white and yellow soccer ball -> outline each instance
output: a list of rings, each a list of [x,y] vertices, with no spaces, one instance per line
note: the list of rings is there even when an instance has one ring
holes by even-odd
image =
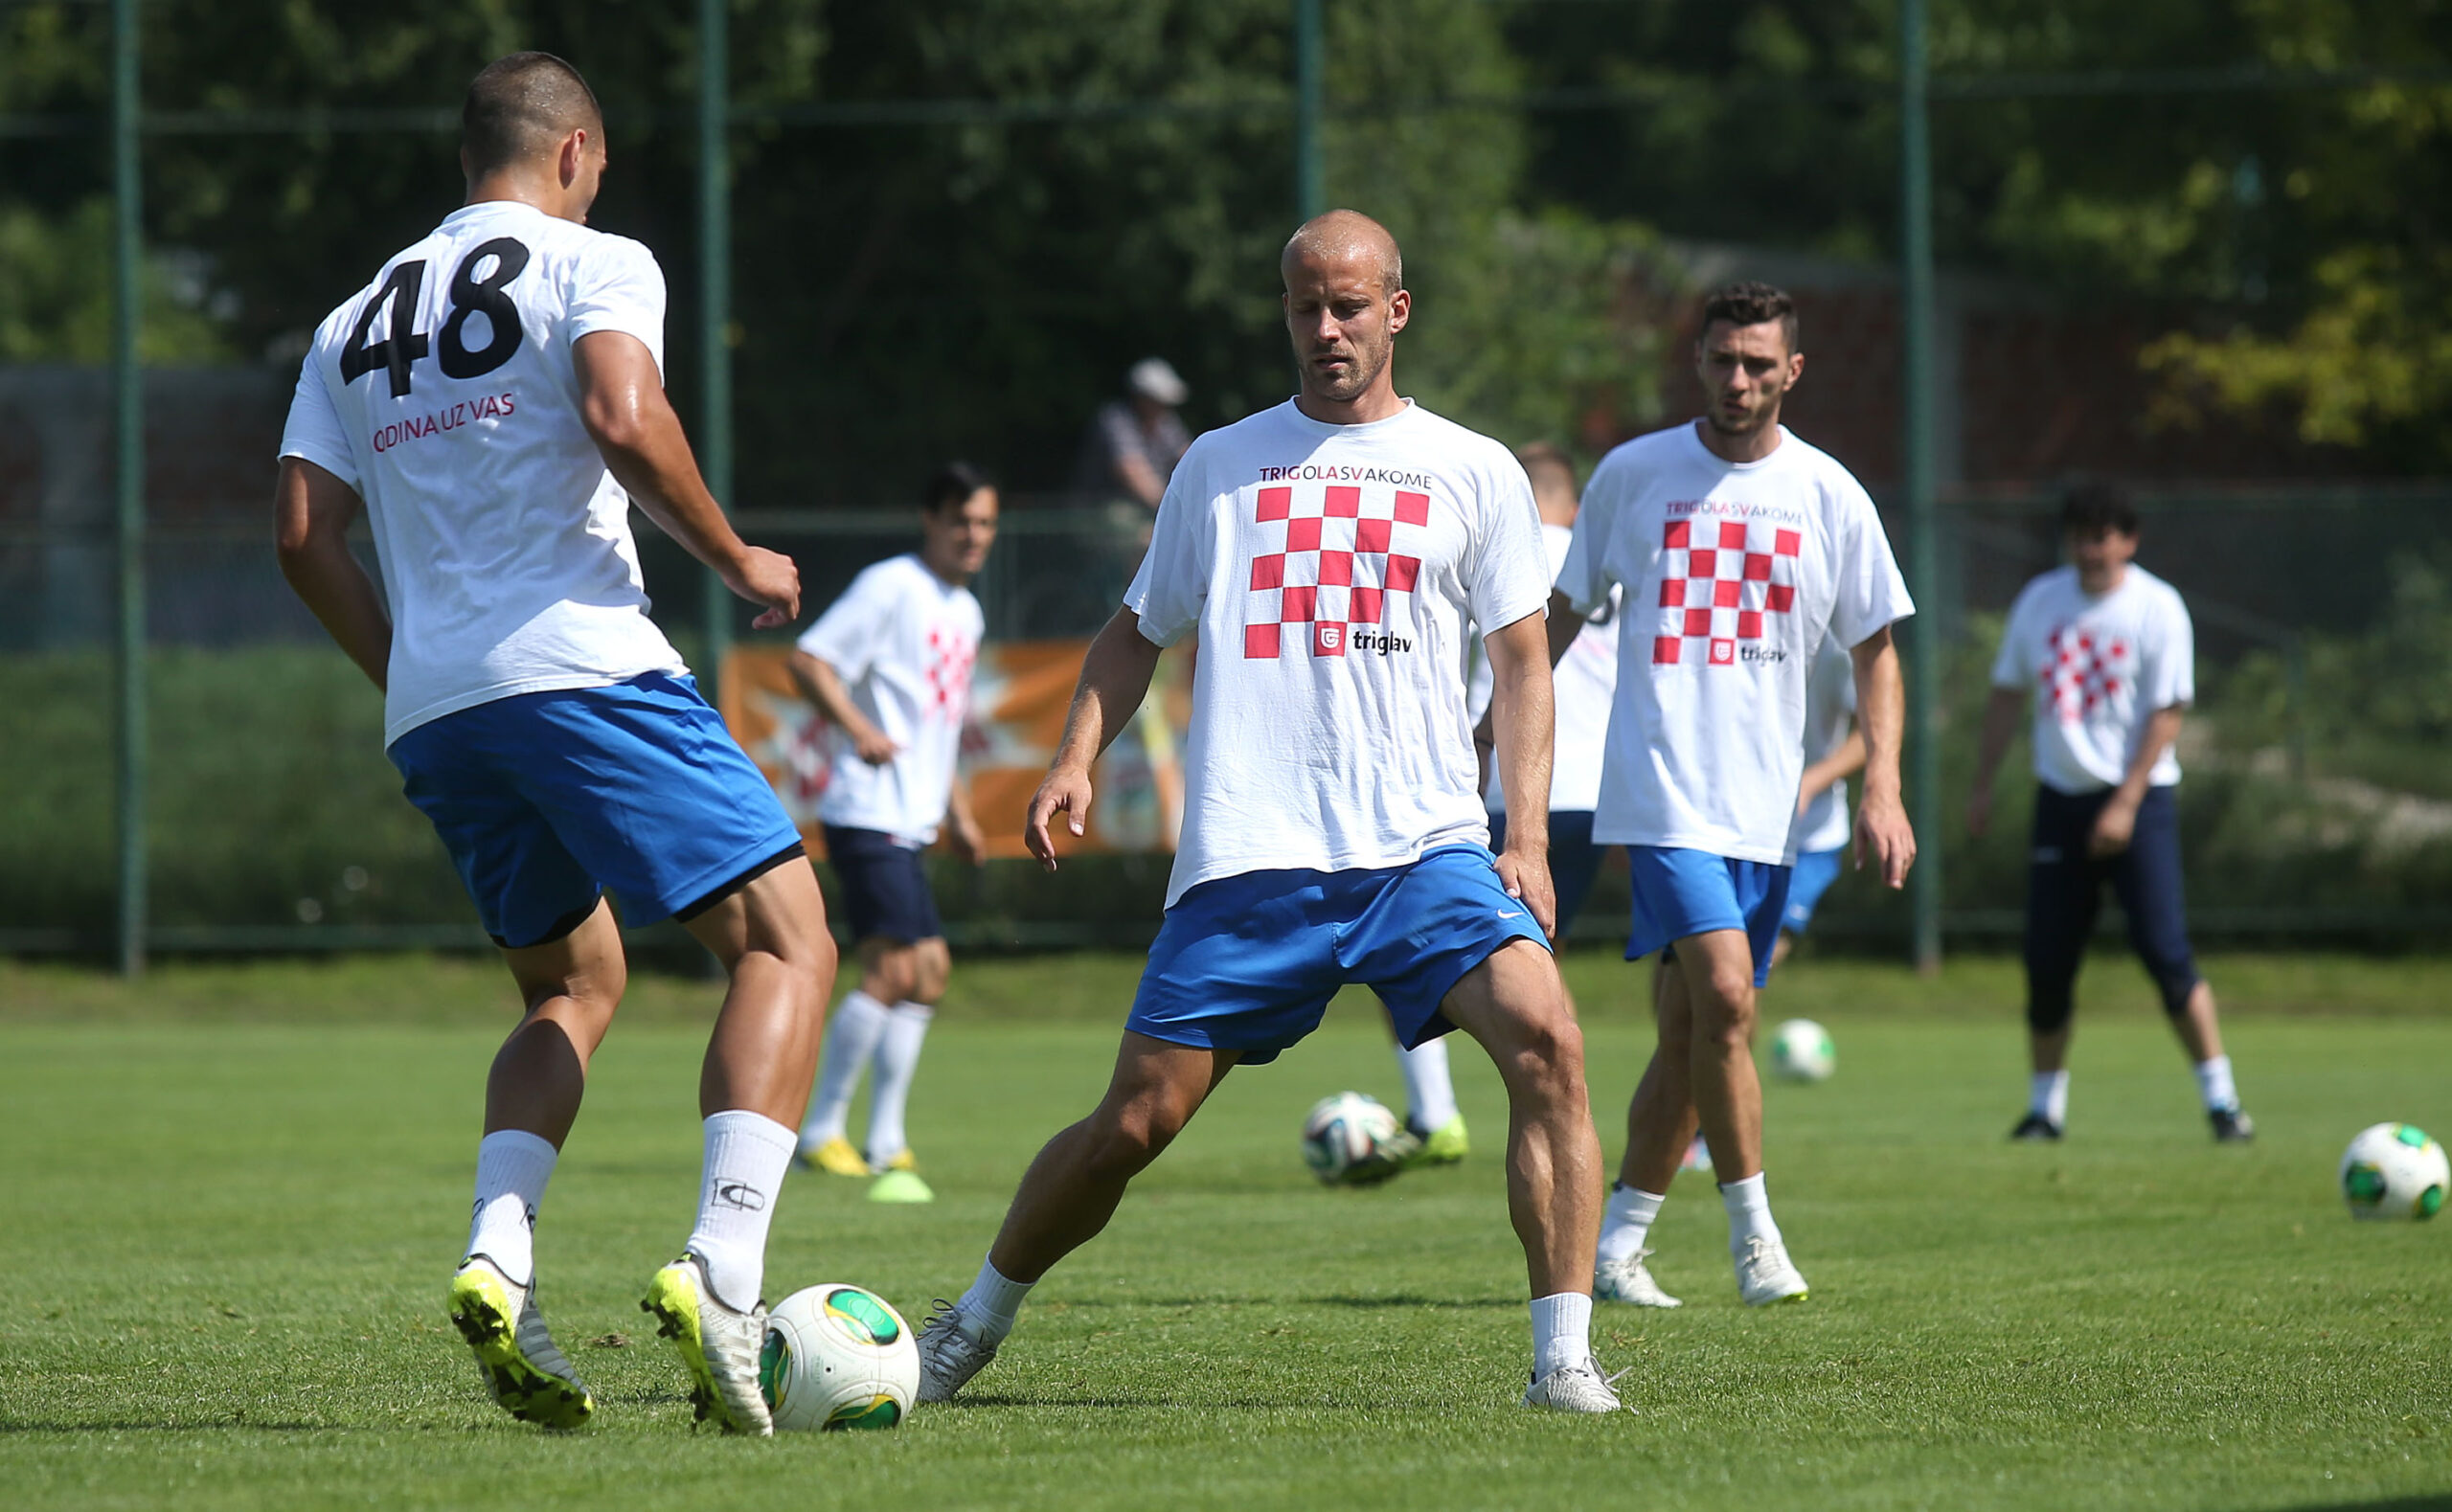
[[[1784,1080],[1802,1083],[1818,1083],[1831,1077],[1836,1066],[1835,1047],[1828,1032],[1815,1021],[1792,1018],[1780,1024],[1773,1032],[1771,1058],[1775,1074]]]
[[[2343,1195],[2353,1217],[2370,1220],[2421,1220],[2434,1216],[2444,1205],[2452,1185],[2452,1165],[2442,1145],[2415,1125],[2388,1121],[2366,1128],[2351,1140],[2342,1160],[2339,1175]]]
[[[1396,1115],[1375,1099],[1350,1090],[1321,1099],[1307,1114],[1301,1135],[1305,1162],[1322,1183],[1333,1185],[1365,1185],[1386,1181],[1398,1173],[1409,1138]]]
[[[851,1284],[829,1283],[799,1290],[770,1310],[761,1362],[760,1383],[777,1431],[893,1428],[907,1416],[920,1383],[920,1361],[912,1331],[897,1311],[875,1294]]]

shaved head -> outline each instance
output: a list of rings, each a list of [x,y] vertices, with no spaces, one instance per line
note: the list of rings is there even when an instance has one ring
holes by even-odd
[[[471,83],[464,106],[464,159],[471,180],[550,154],[576,130],[585,130],[601,146],[603,121],[596,97],[575,66],[551,54],[534,51],[511,54],[486,67]]]
[[[1351,210],[1338,209],[1314,217],[1299,227],[1283,249],[1281,268],[1288,274],[1300,263],[1326,264],[1354,259],[1367,260],[1376,267],[1380,290],[1389,295],[1404,288],[1400,249],[1386,228],[1372,217]]]

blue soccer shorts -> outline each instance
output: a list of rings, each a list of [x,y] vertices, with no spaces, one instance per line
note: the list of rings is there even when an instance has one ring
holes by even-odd
[[[1840,875],[1848,846],[1801,853],[1794,866],[1780,927],[1789,933],[1802,936],[1808,928],[1822,896]]]
[[[514,695],[453,712],[412,729],[388,749],[409,800],[432,821],[492,938],[506,948],[525,948],[561,938],[586,920],[607,888],[615,893],[629,926],[696,914],[750,877],[800,852],[801,840],[770,786],[688,677],[652,673],[613,686]]]
[[[1625,959],[1636,960],[1656,951],[1667,952],[1676,940],[1714,931],[1737,930],[1747,934],[1754,960],[1756,986],[1765,985],[1792,875],[1790,867],[1733,859],[1694,849],[1629,846],[1633,906]]]
[[[1187,891],[1167,913],[1125,1027],[1135,1032],[1169,1043],[1238,1051],[1243,1064],[1265,1064],[1316,1028],[1336,990],[1350,982],[1368,985],[1381,997],[1399,1043],[1410,1049],[1455,1027],[1441,1012],[1442,1002],[1460,980],[1513,939],[1548,942],[1528,910],[1499,883],[1491,851],[1470,844],[1442,847],[1404,867],[1328,872],[1305,869],[1266,869],[1213,880]]]
[[[1590,893],[1607,847],[1592,841],[1593,811],[1552,811],[1549,817],[1549,860],[1555,898],[1555,924],[1557,937],[1563,940]],[[1505,848],[1506,818],[1503,814],[1490,815],[1493,851]]]
[[[939,937],[943,930],[920,851],[881,831],[828,825],[824,830],[827,857],[840,883],[847,920],[854,941],[880,938],[908,943]]]

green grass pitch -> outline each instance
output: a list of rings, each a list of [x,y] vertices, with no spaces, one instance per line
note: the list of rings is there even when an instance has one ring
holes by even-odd
[[[1640,1416],[1567,1421],[1516,1409],[1528,1354],[1521,1258],[1504,1221],[1497,1080],[1468,1045],[1455,1058],[1476,1148],[1468,1163],[1357,1193],[1321,1190],[1300,1167],[1295,1133],[1310,1101],[1349,1084],[1396,1101],[1396,1072],[1365,1001],[1348,996],[1321,1033],[1272,1067],[1237,1073],[1099,1241],[1051,1275],[967,1405],[920,1410],[901,1432],[741,1442],[692,1432],[679,1373],[634,1304],[688,1229],[698,1160],[693,1087],[711,983],[647,978],[599,1060],[590,1102],[550,1194],[538,1241],[548,1316],[602,1402],[599,1430],[558,1438],[512,1423],[486,1402],[440,1304],[464,1224],[482,1076],[510,997],[485,963],[408,961],[169,969],[136,989],[65,970],[0,967],[0,1506],[62,1507],[949,1508],[2006,1507],[2452,1507],[2452,1225],[2353,1225],[2334,1190],[2334,1162],[2358,1127],[2393,1117],[2452,1134],[2452,966],[2232,958],[2213,961],[2259,1143],[2214,1147],[2180,1059],[2125,962],[2098,962],[2079,1022],[2069,1143],[2009,1146],[2025,1085],[2009,963],[1975,959],[1929,982],[1873,965],[1801,960],[1765,1000],[1766,1020],[1806,1012],[1833,1028],[1841,1071],[1827,1086],[1769,1090],[1768,1165],[1776,1207],[1814,1296],[1766,1315],[1737,1306],[1709,1184],[1683,1177],[1655,1233],[1656,1270],[1683,1311],[1601,1310],[1595,1343]],[[1101,1086],[1133,961],[1091,956],[966,965],[931,1043],[912,1106],[913,1139],[941,1200],[923,1208],[869,1206],[858,1183],[796,1174],[779,1209],[768,1294],[832,1278],[873,1285],[914,1318],[967,1281],[1029,1155]],[[1605,1147],[1647,1045],[1632,969],[1577,955]]]

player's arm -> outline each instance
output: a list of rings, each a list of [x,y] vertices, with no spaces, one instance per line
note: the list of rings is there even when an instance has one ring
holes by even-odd
[[[2137,812],[2150,787],[2152,771],[2164,753],[2175,741],[2183,724],[2186,706],[2175,705],[2153,711],[2122,781],[2101,809],[2089,839],[2089,854],[2098,857],[2116,855],[2126,848],[2132,837]]]
[[[1586,624],[1586,616],[1576,610],[1567,595],[1555,589],[1547,607],[1546,631],[1546,664],[1554,669]],[[1476,725],[1473,735],[1478,757],[1487,769],[1496,749],[1497,739],[1494,718],[1498,705],[1494,699]],[[1513,815],[1513,795],[1509,791],[1510,816]]]
[[[1093,794],[1090,778],[1092,764],[1130,719],[1145,698],[1162,650],[1140,632],[1140,617],[1130,608],[1121,608],[1101,630],[1088,649],[1056,755],[1027,810],[1024,838],[1027,848],[1051,871],[1056,869],[1056,856],[1047,824],[1058,811],[1066,814],[1071,834],[1083,836]]]
[[[1498,861],[1499,877],[1510,895],[1521,899],[1546,935],[1555,933],[1555,891],[1548,862],[1548,816],[1555,737],[1555,694],[1541,615],[1529,615],[1485,637],[1493,678],[1489,719],[1495,733],[1495,763],[1508,807],[1507,848]]]
[[[663,388],[660,369],[646,343],[623,330],[592,330],[573,344],[574,363],[580,390],[582,421],[611,472],[642,512],[701,562],[717,573],[732,593],[762,608],[754,627],[770,630],[789,622],[799,615],[800,576],[790,557],[742,543],[705,485],[681,425]]]
[[[803,695],[829,721],[851,736],[859,758],[872,765],[882,765],[892,760],[900,749],[859,710],[831,663],[795,647],[786,662],[791,675]]]
[[[1799,803],[1799,813],[1835,784],[1862,769],[1866,763],[1867,752],[1861,730],[1851,730],[1848,737],[1828,755],[1805,767],[1802,778]]]
[[[969,782],[958,769],[950,783],[947,805],[951,843],[959,855],[972,866],[984,866],[988,859],[985,835],[976,819],[970,799]]]
[[[363,507],[357,492],[328,470],[297,456],[283,457],[275,499],[277,553],[285,579],[339,645],[380,690],[386,687],[392,626],[380,596],[348,545],[347,533]]]
[[[1871,861],[1889,888],[1901,888],[1916,856],[1917,841],[1903,806],[1900,754],[1904,728],[1903,678],[1891,628],[1886,625],[1850,650],[1858,707],[1858,733],[1865,745],[1864,793],[1855,821],[1853,861],[1860,870]]]
[[[1985,711],[1966,818],[1969,833],[1979,837],[1987,832],[1992,808],[1994,777],[2013,738],[2025,711],[2026,696],[2023,689],[1994,686],[1991,690]]]

